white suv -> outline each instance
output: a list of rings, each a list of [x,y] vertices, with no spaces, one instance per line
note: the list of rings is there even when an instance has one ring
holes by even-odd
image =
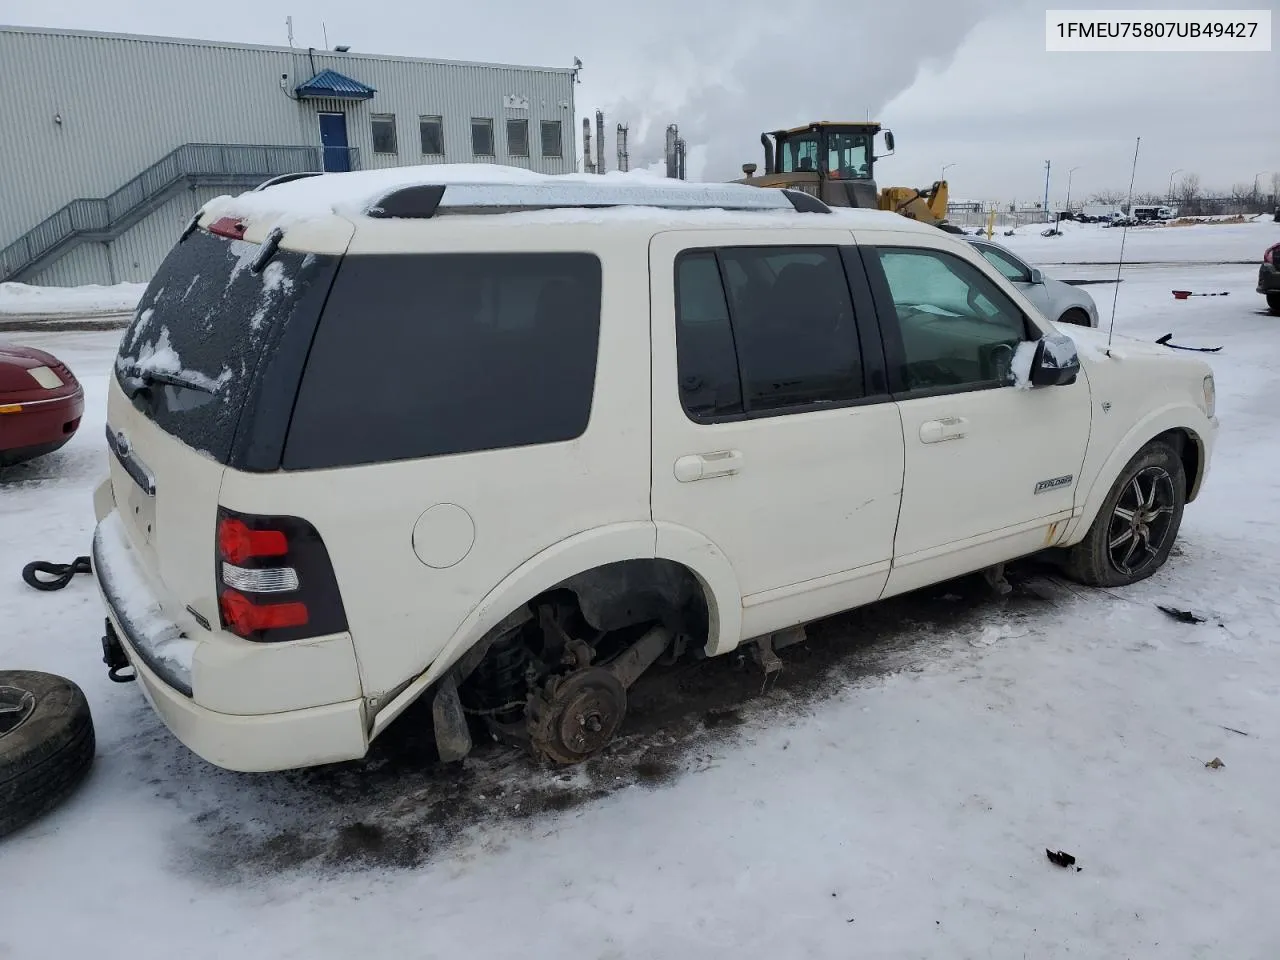
[[[725,654],[748,642],[765,665],[813,619],[1052,548],[1083,583],[1121,585],[1149,576],[1168,558],[1185,506],[1202,487],[1217,429],[1210,367],[1160,346],[1052,324],[965,240],[886,212],[830,210],[807,195],[743,185],[700,185],[628,175],[547,177],[499,167],[428,167],[305,177],[210,203],[188,227],[150,285],[121,344],[107,404],[110,477],[97,489],[93,567],[107,610],[105,657],[115,679],[135,677],[170,729],[195,752],[222,767],[256,772],[358,758],[412,701],[429,696],[441,757],[459,759],[486,729],[523,741],[556,762],[575,762],[602,750],[620,725],[629,684],[658,658]]]

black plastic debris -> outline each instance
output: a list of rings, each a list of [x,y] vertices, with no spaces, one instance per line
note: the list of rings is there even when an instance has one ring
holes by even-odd
[[[1072,855],[1061,850],[1055,851],[1046,848],[1046,853],[1048,860],[1058,866],[1064,868],[1068,868],[1076,864],[1076,858]]]
[[[1196,352],[1218,352],[1222,350],[1222,346],[1212,347],[1194,347],[1175,344],[1171,342],[1172,333],[1168,333],[1157,339],[1156,343],[1175,349]]]
[[[1173,619],[1181,623],[1194,624],[1206,622],[1204,618],[1192,613],[1191,611],[1181,610],[1157,604],[1157,608]]]

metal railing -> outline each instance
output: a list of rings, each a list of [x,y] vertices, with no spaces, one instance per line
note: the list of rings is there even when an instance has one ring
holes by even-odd
[[[251,186],[276,175],[323,170],[323,147],[193,143],[180,146],[105,197],[74,199],[0,251],[0,282],[14,278],[66,244],[85,239],[112,240],[153,208],[158,200],[181,183]],[[359,169],[358,148],[347,148],[351,169]]]

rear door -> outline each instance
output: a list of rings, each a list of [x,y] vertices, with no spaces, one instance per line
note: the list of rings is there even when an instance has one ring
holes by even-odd
[[[655,235],[650,248],[653,379],[652,517],[661,524],[691,529],[714,543],[732,564],[743,599],[743,639],[877,599],[888,575],[903,469],[903,443],[899,413],[886,392],[882,351],[862,268],[846,231],[816,230],[672,232]]]
[[[226,465],[253,463],[258,470],[278,467],[282,427],[272,455],[262,431],[288,417],[284,395],[296,387],[305,348],[338,259],[280,248],[258,269],[259,243],[233,239],[198,229],[176,245],[151,281],[120,344],[109,386],[106,428],[112,492],[129,537],[169,618],[191,630],[196,612],[209,623],[217,623],[213,540],[219,489]],[[292,354],[296,360],[291,389],[287,368]]]

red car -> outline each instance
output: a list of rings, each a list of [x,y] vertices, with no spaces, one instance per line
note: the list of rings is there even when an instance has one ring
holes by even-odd
[[[0,342],[0,467],[5,467],[56,451],[70,440],[80,425],[84,403],[82,387],[70,369],[53,356],[41,350]]]

